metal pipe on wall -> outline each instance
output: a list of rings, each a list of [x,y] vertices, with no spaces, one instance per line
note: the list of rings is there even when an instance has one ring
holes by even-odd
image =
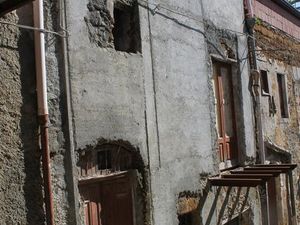
[[[45,42],[44,33],[40,31],[34,31],[35,53],[36,75],[37,102],[38,104],[38,119],[40,131],[40,141],[42,153],[43,178],[44,184],[44,188],[46,215],[47,225],[54,225],[53,199],[52,194],[51,180],[50,157],[49,145],[48,128],[48,113],[47,92],[46,71],[45,48]],[[44,28],[43,0],[35,0],[33,3],[34,26],[41,29],[45,29]]]
[[[252,92],[254,103],[255,125],[256,140],[257,148],[260,158],[260,163],[265,165],[265,150],[262,123],[261,101],[260,96],[260,73],[258,69],[256,51],[256,42],[254,36],[254,28],[256,20],[254,15],[253,2],[252,0],[244,0],[245,8],[247,12],[245,15],[246,23],[248,30],[249,35],[248,36],[249,59],[250,65],[250,77],[252,84]],[[263,204],[262,213],[267,215],[264,217],[262,219],[263,224],[270,225],[270,210],[268,189],[268,185],[264,186],[266,196],[266,200]]]
[[[246,23],[248,27],[249,32],[248,41],[249,46],[250,64],[251,76],[253,83],[253,85],[252,83],[254,95],[255,105],[256,131],[257,135],[256,136],[257,142],[260,158],[260,163],[264,164],[265,162],[265,150],[263,133],[262,122],[261,102],[260,95],[260,74],[258,70],[257,59],[255,50],[256,46],[254,35],[254,30],[255,20],[252,0],[245,0],[245,5],[248,12],[246,15]]]

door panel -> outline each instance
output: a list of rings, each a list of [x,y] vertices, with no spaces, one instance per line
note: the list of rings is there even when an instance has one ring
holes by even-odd
[[[99,189],[99,185],[95,184],[91,184],[93,185],[87,185],[80,188],[80,192],[84,200],[85,223],[85,225],[103,225],[101,222],[101,207],[100,202],[101,202]]]
[[[116,180],[112,182],[103,183],[102,189],[104,198],[103,199],[103,208],[108,209],[104,214],[106,218],[105,219],[105,225],[133,225],[133,209],[132,194],[132,190],[130,182],[127,176],[127,178]]]
[[[224,128],[225,136],[230,137],[234,136],[234,132],[233,123],[234,123],[233,119],[233,102],[232,89],[231,76],[230,67],[220,67],[220,74],[222,78],[222,83],[223,91],[222,96],[223,94],[224,118],[224,123],[225,121]]]
[[[123,177],[114,179],[107,181],[101,181],[95,184],[91,185],[82,185],[79,187],[81,195],[85,202],[85,225],[134,225],[133,208],[133,197],[132,186],[129,175]]]
[[[278,225],[277,208],[277,202],[276,195],[277,197],[276,190],[276,183],[275,178],[271,178],[267,183],[268,198],[269,214],[269,223],[273,225]]]
[[[235,140],[236,135],[235,118],[232,81],[231,66],[224,63],[214,63],[214,76],[216,104],[217,122],[218,139],[219,149],[219,153],[220,161],[224,162],[227,160],[233,160],[237,158]]]

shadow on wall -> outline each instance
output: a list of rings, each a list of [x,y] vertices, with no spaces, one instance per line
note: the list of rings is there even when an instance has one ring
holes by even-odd
[[[249,194],[250,192],[250,188],[224,187],[217,187],[214,191],[208,182],[206,182],[205,186],[202,187],[202,191],[197,193],[186,192],[180,193],[178,203],[177,205],[179,225],[207,225],[236,224],[238,221],[238,224],[246,224],[248,225],[252,224],[250,220],[250,209],[248,201]]]
[[[18,43],[18,48],[20,64],[21,96],[22,95],[21,119],[20,124],[21,133],[20,134],[22,142],[22,150],[24,155],[25,175],[24,191],[25,197],[27,217],[27,224],[36,225],[44,224],[43,198],[42,189],[41,165],[40,161],[41,153],[39,149],[38,136],[37,110],[36,95],[35,65],[34,54],[34,44],[32,31],[22,30]],[[19,23],[21,24],[32,25],[32,9],[30,4],[16,11],[19,18]]]

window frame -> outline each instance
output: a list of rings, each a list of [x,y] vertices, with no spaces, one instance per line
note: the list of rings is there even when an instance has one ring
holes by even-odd
[[[112,31],[112,35],[114,40],[114,49],[118,52],[124,52],[132,54],[137,54],[142,52],[141,28],[140,21],[139,9],[139,5],[135,2],[129,5],[124,4],[119,2],[113,4],[112,12],[111,14],[113,18],[114,23],[114,27]],[[126,16],[126,21],[130,23],[130,28],[124,25],[124,16]],[[134,30],[131,35],[128,35],[128,30]],[[125,44],[124,43],[126,39],[129,43]],[[124,35],[124,31],[125,27],[127,32],[126,31]],[[117,36],[121,34],[121,36]]]
[[[270,90],[268,71],[266,70],[262,70],[261,68],[260,73],[260,77],[261,91],[261,95],[264,96],[270,96]]]

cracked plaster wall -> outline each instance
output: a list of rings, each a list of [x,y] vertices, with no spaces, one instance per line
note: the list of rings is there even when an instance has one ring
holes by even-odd
[[[203,172],[212,173],[217,173],[218,163],[214,152],[216,142],[214,104],[211,86],[210,75],[210,57],[207,53],[206,41],[202,33],[205,29],[204,25],[193,19],[189,19],[161,8],[151,13],[146,5],[141,3],[139,9],[142,45],[142,54],[131,54],[115,51],[110,44],[97,44],[103,41],[91,41],[90,25],[87,26],[87,18],[91,22],[91,9],[89,5],[92,2],[102,7],[108,7],[100,1],[78,1],[67,4],[67,18],[70,35],[69,41],[72,99],[76,149],[84,148],[88,145],[95,145],[99,138],[113,140],[124,139],[140,149],[141,155],[146,165],[150,170],[149,179],[153,224],[178,224],[176,212],[177,194],[185,190],[197,190],[199,186],[199,174]],[[236,2],[234,10],[226,11],[223,17],[213,15],[219,11],[219,4],[228,5],[223,1],[213,1],[209,8],[206,2],[192,1],[188,2],[182,1],[161,1],[165,6],[198,19],[209,18],[218,26],[222,24],[229,24],[232,29],[242,31],[243,2]],[[241,106],[245,116],[246,132],[250,134],[243,140],[245,152],[249,156],[253,156],[253,138],[251,110],[252,105],[247,88],[247,63],[242,65],[243,101],[245,105]],[[238,37],[239,46],[236,50],[242,54],[246,47],[246,38]],[[112,28],[110,24],[106,22],[103,38],[107,38],[104,42],[109,43],[110,36],[105,32]],[[232,13],[242,20],[230,20]],[[96,15],[104,13],[107,17],[107,8]],[[207,13],[205,18],[202,12],[203,7]],[[152,11],[156,6],[149,5]]]

